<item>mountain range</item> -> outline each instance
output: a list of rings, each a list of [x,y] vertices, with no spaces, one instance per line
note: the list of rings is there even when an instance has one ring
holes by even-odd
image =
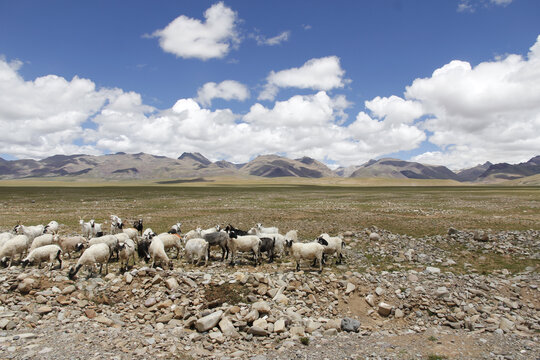
[[[280,177],[300,177],[311,178],[334,177],[371,178],[375,177],[413,179],[443,179],[467,182],[492,183],[517,179],[540,174],[540,156],[534,157],[525,163],[515,164],[500,163],[495,165],[489,162],[456,172],[442,166],[436,166],[389,158],[368,161],[365,164],[332,170],[324,164],[314,159],[307,157],[292,159],[276,155],[261,155],[245,164],[235,164],[223,160],[212,162],[201,154],[197,153],[184,153],[176,159],[142,153],[134,154],[119,153],[99,156],[78,154],[74,155],[56,155],[40,160],[23,159],[19,160],[7,160],[0,158],[0,179],[41,178],[60,177],[115,180],[142,179],[173,179],[230,176],[248,177],[252,176],[269,178]]]

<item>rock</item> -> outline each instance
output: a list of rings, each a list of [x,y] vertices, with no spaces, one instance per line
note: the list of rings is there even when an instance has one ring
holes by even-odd
[[[169,290],[176,290],[179,286],[179,284],[175,277],[171,277],[166,280],[166,285]]]
[[[50,313],[53,309],[49,306],[41,306],[35,311],[40,315],[44,315]]]
[[[503,330],[503,331],[507,332],[514,329],[515,325],[515,323],[501,316],[499,324],[499,329]]]
[[[129,273],[125,273],[124,279],[125,279],[126,284],[131,284],[131,283],[133,280],[133,276]]]
[[[76,292],[76,287],[73,285],[69,285],[63,289],[62,292],[63,295],[67,295],[73,293],[75,290]]]
[[[209,330],[216,326],[220,320],[222,315],[223,315],[223,311],[222,310],[218,310],[218,311],[197,320],[195,324],[195,328],[200,332],[204,332]]]
[[[328,321],[324,326],[325,329],[333,329],[340,330],[341,328],[341,326],[342,320],[338,319],[332,319]]]
[[[382,316],[389,316],[393,307],[392,305],[382,302],[380,302],[378,306],[378,313]]]
[[[368,304],[369,305],[372,307],[376,306],[375,305],[375,299],[374,295],[370,294],[368,294],[367,296],[366,294],[365,300]]]
[[[39,304],[43,304],[47,303],[47,299],[43,296],[42,295],[38,295],[35,299],[35,301]]]
[[[321,323],[314,321],[309,320],[307,324],[305,330],[308,333],[312,333],[320,328],[322,325]]]
[[[267,321],[265,319],[261,318],[256,320],[253,323],[253,327],[257,327],[262,329],[266,329],[267,327]]]
[[[341,328],[343,331],[352,332],[358,332],[359,330],[360,324],[361,326],[360,321],[350,318],[346,317],[341,320]]]
[[[301,337],[305,336],[305,331],[304,327],[300,326],[294,326],[290,328],[289,331],[292,337],[293,336],[299,336]]]
[[[96,317],[97,315],[95,311],[95,310],[88,308],[84,310],[85,315],[90,319],[92,319]]]
[[[231,321],[226,317],[219,322],[219,327],[221,331],[225,336],[229,337],[233,337],[237,335],[237,332]]]
[[[449,294],[449,292],[447,288],[443,286],[444,287],[438,287],[436,291],[435,290],[435,295],[438,297],[443,297]]]
[[[5,330],[11,330],[16,327],[16,325],[12,320],[8,319],[1,319],[0,322],[0,329]]]
[[[400,309],[396,309],[395,312],[394,316],[397,318],[403,318],[404,316],[404,314],[402,310]]]
[[[433,267],[430,266],[426,267],[425,271],[428,273],[433,274],[438,274],[440,273],[440,269],[436,267]]]
[[[172,312],[161,316],[156,319],[156,322],[161,323],[165,323],[166,325],[169,321],[173,319],[173,314]]]
[[[289,301],[288,297],[281,293],[278,293],[274,298],[273,300],[278,303],[283,305],[287,305]]]
[[[19,283],[17,287],[18,291],[22,294],[26,294],[30,292],[33,288],[35,286],[36,282],[34,279],[30,278],[25,278]]]
[[[372,232],[369,236],[369,240],[372,241],[379,241],[380,239],[380,235],[374,232]]]
[[[375,293],[379,296],[383,295],[385,292],[385,290],[383,288],[379,287],[378,286],[375,290]]]
[[[220,344],[224,343],[225,342],[225,338],[221,332],[217,331],[215,332],[211,332],[209,335],[210,339],[214,340],[215,341]]]
[[[268,331],[256,326],[253,326],[248,329],[248,333],[251,334],[258,336],[267,336],[271,334]]]
[[[157,300],[153,297],[151,297],[147,299],[144,304],[145,307],[150,307],[156,304],[157,302]]]
[[[252,310],[244,317],[244,321],[250,323],[258,319],[259,317],[259,312],[256,310]]]
[[[347,286],[345,291],[345,295],[347,295],[353,292],[356,288],[357,287],[353,284],[349,282],[348,281]]]
[[[112,326],[114,323],[114,321],[104,316],[97,316],[94,320],[107,326]]]
[[[447,232],[448,235],[453,235],[458,233],[458,230],[452,227],[450,227]]]
[[[286,328],[285,327],[285,320],[283,319],[278,319],[274,324],[274,331],[275,333],[279,333],[284,332]]]
[[[338,332],[337,329],[331,328],[333,329],[328,329],[323,332],[323,335],[326,336],[333,336],[337,335]]]
[[[258,301],[252,305],[252,309],[255,310],[256,310],[260,313],[258,314],[268,314],[271,312],[271,308],[269,304],[265,301]]]
[[[489,240],[489,235],[483,231],[475,231],[473,235],[473,239],[477,241],[484,242],[488,242]]]

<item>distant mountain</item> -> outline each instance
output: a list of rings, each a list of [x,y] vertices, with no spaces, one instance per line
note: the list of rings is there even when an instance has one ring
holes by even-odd
[[[533,183],[537,181],[534,176],[540,173],[540,156],[535,157],[524,163],[514,165],[505,163],[493,164],[489,162],[455,173],[443,166],[435,166],[395,159],[386,158],[377,160],[371,160],[362,165],[339,168],[334,172],[324,164],[310,157],[291,159],[276,155],[262,155],[245,164],[235,164],[224,160],[212,162],[200,153],[184,153],[177,159],[141,153],[135,154],[118,153],[99,156],[78,154],[74,155],[56,155],[40,160],[23,159],[10,161],[0,158],[0,179],[63,177],[112,180],[139,179],[143,180],[162,179],[181,179],[223,176],[294,177],[319,178],[326,177],[384,178],[433,179],[446,179],[462,181],[488,183],[499,182],[533,176],[527,183]]]
[[[532,158],[527,162],[516,164],[500,163],[492,165],[483,173],[476,179],[481,182],[498,182],[508,180],[512,180],[540,174],[540,155]]]
[[[397,178],[422,179],[446,179],[457,180],[457,175],[449,169],[443,166],[424,165],[420,163],[388,158],[377,160],[371,160],[359,168],[350,175],[350,177],[374,177]]]
[[[457,179],[462,182],[467,181],[471,181],[469,182],[476,181],[490,166],[494,165],[492,163],[488,161],[483,164],[480,164],[474,167],[462,170],[457,172]]]
[[[317,178],[334,176],[333,172],[325,165],[313,159],[306,157],[294,160],[275,155],[262,155],[254,159],[245,165],[240,170],[241,172],[250,175],[265,177],[290,177],[288,176],[298,177]]]

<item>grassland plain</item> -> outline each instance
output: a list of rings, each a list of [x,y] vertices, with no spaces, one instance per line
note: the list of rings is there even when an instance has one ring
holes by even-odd
[[[15,182],[0,183],[0,229],[12,228],[19,220],[25,224],[45,223],[53,219],[62,224],[66,233],[79,231],[79,218],[106,222],[112,213],[127,219],[144,218],[145,226],[164,232],[171,224],[181,221],[185,232],[198,226],[205,227],[230,223],[241,228],[250,228],[257,222],[278,226],[281,230],[298,229],[301,238],[310,239],[322,232],[335,233],[375,226],[394,232],[418,237],[445,233],[449,227],[464,229],[519,230],[540,229],[540,187],[462,186],[357,186],[339,184],[279,182],[264,181],[260,182],[209,182],[158,186],[134,182],[110,186],[102,183],[65,184],[36,182],[17,187]]]

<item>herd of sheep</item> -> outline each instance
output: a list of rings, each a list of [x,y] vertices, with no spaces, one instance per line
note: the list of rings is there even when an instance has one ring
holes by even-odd
[[[74,252],[83,251],[76,264],[69,269],[68,277],[73,280],[81,267],[88,266],[90,276],[97,264],[101,273],[104,264],[108,273],[108,263],[115,257],[119,262],[121,271],[127,270],[131,264],[135,265],[137,257],[151,263],[151,267],[158,266],[173,268],[173,263],[167,252],[174,252],[177,259],[183,251],[188,262],[199,264],[203,261],[207,264],[212,247],[220,247],[222,251],[221,261],[230,258],[230,265],[234,265],[237,253],[252,253],[255,266],[261,262],[262,258],[261,254],[266,253],[269,262],[273,262],[275,256],[284,257],[288,252],[296,262],[296,270],[300,270],[300,261],[305,260],[313,261],[312,266],[318,265],[321,273],[326,255],[336,255],[336,263],[341,263],[344,244],[342,236],[332,237],[325,233],[312,242],[299,242],[296,229],[281,235],[277,227],[264,227],[260,223],[248,231],[237,229],[230,224],[222,229],[219,225],[205,230],[198,228],[183,234],[181,230],[181,223],[174,224],[168,232],[157,234],[148,228],[143,231],[143,220],[139,219],[128,225],[119,216],[111,215],[110,233],[105,235],[101,225],[93,220],[86,222],[80,218],[81,235],[71,236],[59,235],[59,222],[53,221],[46,225],[26,226],[18,223],[10,232],[0,233],[0,262],[2,266],[11,266],[15,257],[19,257],[21,266],[36,265],[40,268],[42,262],[48,262],[51,269],[58,260],[58,268],[62,268],[62,258],[66,256],[70,258]]]

